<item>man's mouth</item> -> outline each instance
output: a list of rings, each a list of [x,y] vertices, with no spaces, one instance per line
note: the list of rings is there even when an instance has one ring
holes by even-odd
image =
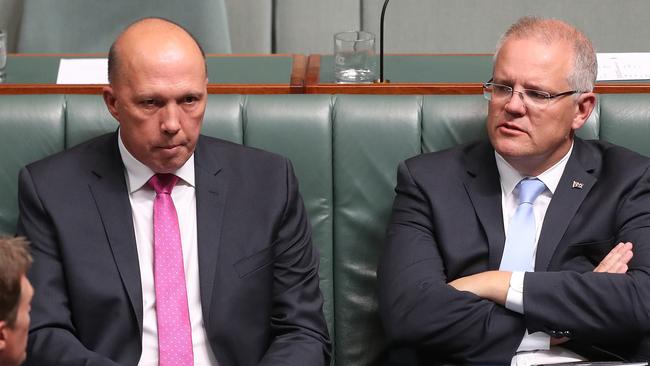
[[[503,123],[502,123],[496,128],[503,132],[510,133],[526,133],[526,131],[518,126],[518,125],[513,123],[507,122]]]
[[[162,152],[169,153],[173,153],[175,152],[183,146],[180,144],[171,144],[169,145],[163,145],[158,147],[159,150],[162,150]]]

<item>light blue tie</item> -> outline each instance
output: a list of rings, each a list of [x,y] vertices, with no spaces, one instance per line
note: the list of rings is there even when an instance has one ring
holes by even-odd
[[[519,182],[519,204],[509,224],[501,263],[500,270],[507,271],[534,271],[534,266],[533,262],[535,243],[536,226],[533,210],[533,203],[538,196],[544,191],[546,187],[544,183],[537,179],[524,179]]]

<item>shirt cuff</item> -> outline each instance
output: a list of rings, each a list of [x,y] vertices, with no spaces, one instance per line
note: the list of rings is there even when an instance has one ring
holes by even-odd
[[[529,334],[527,330],[516,352],[532,351],[537,350],[550,350],[550,336],[543,332],[537,332]]]
[[[525,272],[516,271],[511,274],[509,286],[507,293],[505,307],[510,310],[524,315],[523,302],[523,292],[524,278]]]

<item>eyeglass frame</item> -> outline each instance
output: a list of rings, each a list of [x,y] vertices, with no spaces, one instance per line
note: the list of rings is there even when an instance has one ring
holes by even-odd
[[[551,100],[562,97],[579,93],[586,93],[579,90],[571,90],[554,94],[543,90],[531,89],[525,88],[521,91],[516,90],[512,87],[507,85],[502,84],[493,82],[493,78],[484,83],[483,84],[483,94],[485,99],[492,102],[492,93],[485,90],[490,86],[496,86],[503,87],[507,90],[509,89],[510,96],[504,100],[510,101],[515,93],[518,93],[520,98],[526,107],[529,105],[525,102],[524,95],[528,96],[530,100],[534,100],[527,94],[525,94],[527,91],[532,92],[539,94],[538,96],[545,98],[545,104],[541,107],[545,108],[549,105]]]

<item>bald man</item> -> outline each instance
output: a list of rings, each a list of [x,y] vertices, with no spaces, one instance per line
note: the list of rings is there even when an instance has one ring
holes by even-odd
[[[118,131],[95,139],[26,167],[20,172],[19,195],[20,207],[19,232],[31,239],[35,263],[29,275],[35,288],[27,363],[31,365],[327,365],[330,358],[330,343],[322,310],[323,298],[319,289],[318,254],[312,246],[309,223],[290,162],[281,156],[199,135],[207,100],[207,77],[204,53],[194,38],[181,27],[164,19],[150,18],[133,23],[117,38],[109,53],[109,85],[103,92],[104,101],[119,125]]]

